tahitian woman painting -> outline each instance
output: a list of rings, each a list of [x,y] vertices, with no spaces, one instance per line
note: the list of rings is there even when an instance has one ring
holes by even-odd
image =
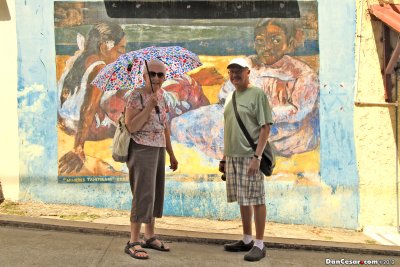
[[[115,61],[120,55],[125,53],[127,41],[124,32],[121,27],[117,24],[109,22],[101,22],[94,25],[89,32],[85,41],[82,36],[78,37],[78,43],[80,50],[66,63],[66,68],[58,84],[59,96],[58,119],[60,128],[66,133],[74,136],[74,143],[72,149],[59,158],[59,173],[64,173],[79,172],[84,165],[86,159],[84,149],[85,142],[88,140],[100,140],[112,137],[115,131],[115,127],[112,121],[116,121],[123,110],[127,91],[118,91],[104,92],[100,89],[90,84],[94,78],[104,66]]]
[[[98,141],[113,137],[115,130],[115,124],[124,108],[126,100],[132,92],[131,90],[103,91],[90,84],[93,79],[105,65],[113,62],[122,54],[126,52],[127,41],[123,30],[118,24],[107,22],[101,22],[93,25],[86,38],[79,34],[77,39],[80,50],[66,62],[66,67],[58,83],[59,98],[58,117],[59,126],[62,131],[74,137],[74,143],[70,150],[61,156],[59,160],[59,173],[71,175],[76,174],[99,175],[122,174],[115,171],[113,167],[100,159],[86,156],[84,146],[86,141]],[[214,73],[212,68],[202,68],[198,72],[167,81],[163,87],[165,89],[166,99],[170,112],[168,116],[168,120],[205,105],[209,105],[209,101],[202,89],[202,85],[212,85],[218,83],[223,79],[220,74],[209,77],[208,73]]]

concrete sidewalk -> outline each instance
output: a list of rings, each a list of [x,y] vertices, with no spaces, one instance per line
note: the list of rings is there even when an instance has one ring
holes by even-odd
[[[61,231],[99,234],[113,236],[120,236],[129,237],[129,225],[122,225],[76,221],[72,221],[56,219],[40,218],[0,214],[0,226],[7,226]],[[264,240],[268,248],[275,248],[296,249],[320,251],[339,252],[368,254],[400,256],[400,247],[383,245],[348,242],[325,241],[296,238],[290,238],[266,236]],[[230,241],[241,239],[241,234],[235,234],[203,232],[174,229],[167,229],[157,228],[156,231],[159,237],[172,242],[192,242],[208,244],[217,244],[221,245]],[[358,235],[362,235],[362,233],[354,235],[355,239],[360,238]]]
[[[127,237],[59,231],[46,230],[0,226],[0,239],[4,245],[0,246],[0,267],[29,266],[74,266],[104,267],[115,266],[121,267],[126,266],[167,267],[165,266],[178,267],[214,267],[219,266],[232,267],[244,266],[261,267],[318,267],[326,266],[328,261],[337,261],[346,260],[370,262],[377,264],[383,263],[393,266],[399,266],[400,256],[333,252],[268,248],[266,257],[258,262],[246,262],[243,258],[246,252],[224,252],[222,245],[187,242],[181,242],[165,240],[171,248],[171,252],[162,252],[148,249],[149,259],[144,261],[131,258],[123,251],[127,241]]]
[[[129,212],[104,209],[82,206],[35,203],[19,203],[7,201],[0,207],[0,225],[5,226],[21,227],[63,231],[77,232],[129,237]],[[269,248],[282,248],[359,253],[386,255],[400,255],[400,247],[394,242],[390,242],[386,245],[381,244],[370,235],[365,235],[363,232],[336,228],[325,228],[302,225],[296,225],[280,224],[268,222],[265,231],[265,242]],[[237,240],[242,238],[241,220],[227,221],[219,221],[199,218],[171,217],[167,216],[157,220],[156,233],[167,240],[179,242],[198,242],[212,244],[222,244],[232,240]]]

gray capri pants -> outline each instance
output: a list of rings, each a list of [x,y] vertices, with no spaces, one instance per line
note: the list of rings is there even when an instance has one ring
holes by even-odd
[[[155,147],[143,145],[137,143],[131,139],[129,147],[129,151],[127,164],[129,171],[129,178],[132,194],[133,195],[130,221],[133,222],[150,223],[154,217],[161,218],[163,213],[165,179],[165,147]]]

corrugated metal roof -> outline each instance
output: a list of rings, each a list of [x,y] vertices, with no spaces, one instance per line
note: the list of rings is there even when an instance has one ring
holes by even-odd
[[[376,4],[378,5],[372,5],[370,8],[370,13],[394,30],[400,33],[400,5],[388,4],[384,4],[383,6]]]

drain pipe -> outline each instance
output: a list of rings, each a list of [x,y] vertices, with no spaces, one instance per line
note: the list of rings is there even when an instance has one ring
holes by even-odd
[[[400,233],[399,222],[399,190],[398,171],[398,164],[399,164],[398,160],[399,156],[398,149],[398,125],[399,127],[398,118],[398,105],[396,105],[395,108],[395,132],[396,138],[395,136],[396,150],[396,196],[397,216],[397,232]],[[396,104],[398,101],[398,85],[399,81],[398,76],[399,68],[395,68],[396,83],[395,90]]]

